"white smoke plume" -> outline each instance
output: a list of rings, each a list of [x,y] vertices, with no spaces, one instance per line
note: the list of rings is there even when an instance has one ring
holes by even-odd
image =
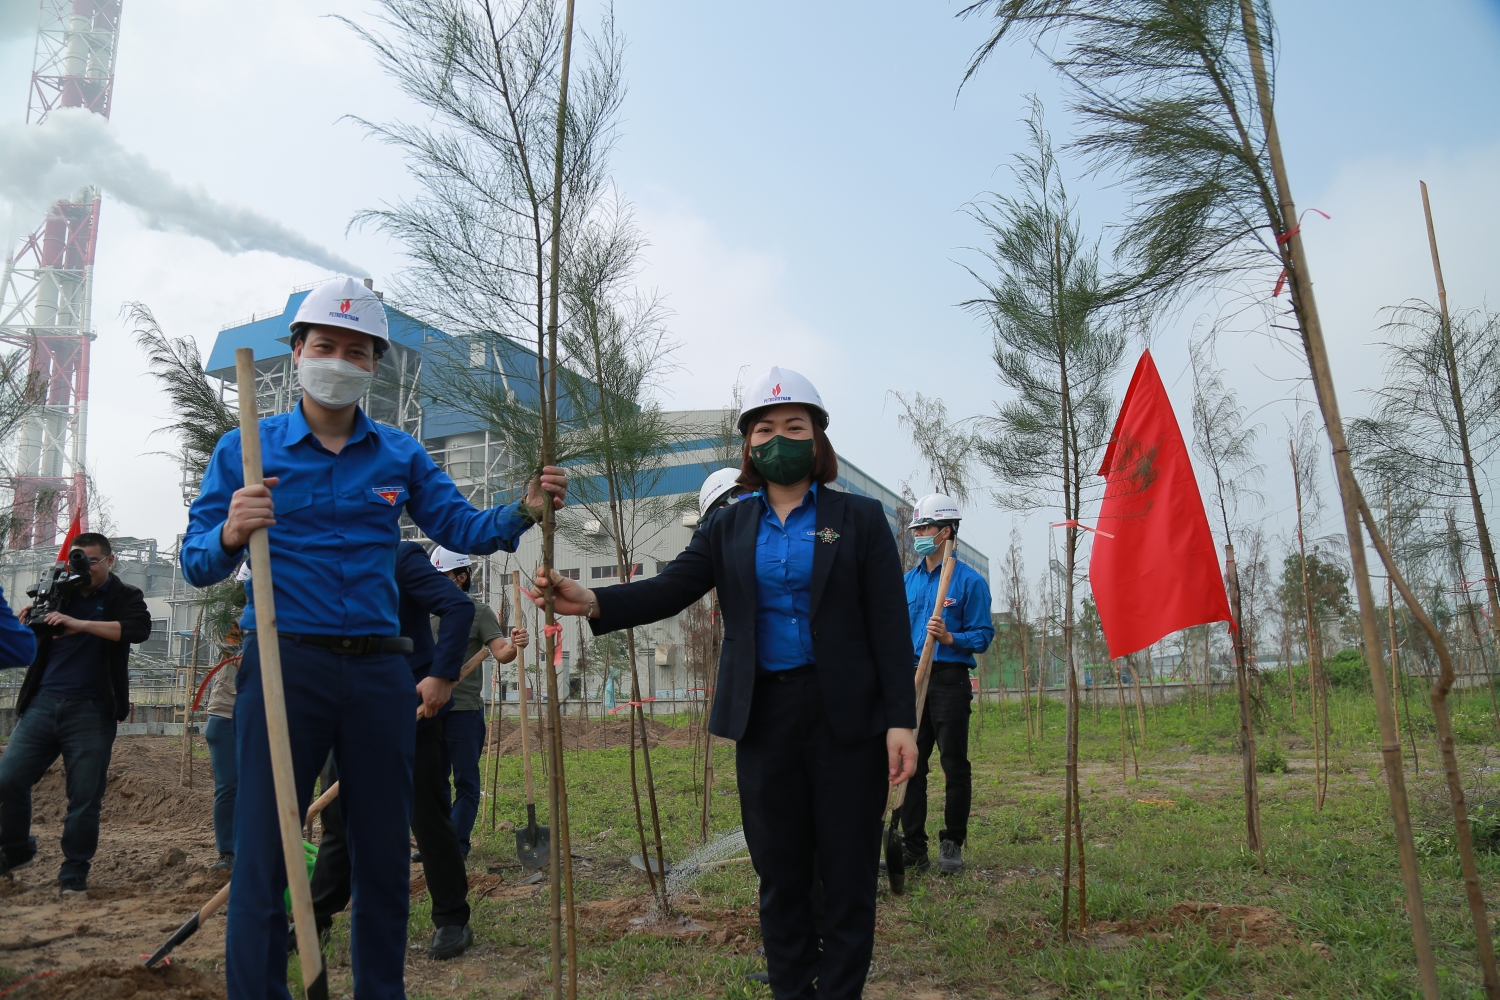
[[[0,236],[18,235],[38,225],[54,200],[70,197],[86,185],[99,185],[109,197],[133,208],[149,228],[201,237],[232,255],[256,249],[311,263],[339,273],[358,276],[367,272],[265,214],[213,198],[202,185],[180,183],[140,154],[125,150],[107,120],[83,109],[63,109],[52,112],[42,125],[0,124]]]

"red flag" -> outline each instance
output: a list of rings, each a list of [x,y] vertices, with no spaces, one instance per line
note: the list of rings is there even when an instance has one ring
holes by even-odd
[[[1111,658],[1141,650],[1170,632],[1198,624],[1232,620],[1217,553],[1185,443],[1150,351],[1144,352],[1135,370],[1099,473],[1108,480],[1091,555],[1090,580]]]
[[[81,532],[80,520],[81,511],[75,515],[59,550],[57,562],[62,563],[67,562],[69,552],[75,539]]]

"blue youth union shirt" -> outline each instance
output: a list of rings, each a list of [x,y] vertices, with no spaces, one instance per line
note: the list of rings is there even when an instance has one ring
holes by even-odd
[[[272,490],[276,521],[269,531],[278,626],[288,633],[397,636],[399,628],[395,561],[403,510],[427,535],[453,551],[481,554],[514,550],[530,523],[517,504],[481,511],[470,505],[447,475],[438,469],[419,442],[403,431],[375,423],[357,409],[353,435],[337,456],[323,447],[309,429],[300,408],[260,421],[264,475],[282,480]],[[208,586],[231,575],[245,550],[225,551],[219,538],[233,492],[244,485],[240,433],[235,429],[220,439],[205,474],[200,495],[192,504],[181,556],[184,575],[193,586]],[[247,631],[256,627],[253,587],[240,625]]]
[[[814,664],[814,656],[810,625],[810,598],[818,485],[814,483],[801,504],[790,513],[783,525],[764,494],[758,499],[762,509],[756,540],[757,604],[756,623],[757,667],[763,671],[779,671]]]
[[[934,663],[960,663],[972,669],[976,666],[975,654],[984,652],[993,639],[995,632],[991,615],[991,593],[983,576],[961,561],[956,561],[943,611],[945,625],[953,637],[953,645],[935,644]],[[913,647],[918,660],[927,638],[926,624],[933,613],[942,567],[929,571],[923,558],[905,576],[905,582]]]

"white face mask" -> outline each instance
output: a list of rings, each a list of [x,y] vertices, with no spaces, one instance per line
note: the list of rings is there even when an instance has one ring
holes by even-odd
[[[367,393],[372,382],[374,373],[342,359],[314,358],[302,357],[298,367],[298,379],[305,393],[324,406],[335,409],[342,408],[358,401]]]

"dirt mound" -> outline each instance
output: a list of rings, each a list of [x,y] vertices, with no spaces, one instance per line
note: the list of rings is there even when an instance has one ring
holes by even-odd
[[[619,715],[602,720],[566,717],[562,720],[563,741],[565,750],[590,750],[624,748],[629,746],[630,734],[630,721],[622,711]],[[672,726],[647,719],[647,728],[651,747],[665,746],[677,748],[690,746],[689,730],[684,726]],[[502,755],[518,755],[521,751],[521,734],[519,720],[505,719],[500,722],[500,751]],[[542,728],[536,720],[532,720],[529,733],[533,754],[544,746]]]
[[[1093,922],[1089,928],[1089,938],[1100,947],[1117,947],[1129,943],[1130,938],[1172,939],[1175,931],[1190,924],[1202,927],[1213,940],[1230,947],[1245,946],[1262,952],[1276,947],[1288,947],[1307,950],[1331,958],[1331,949],[1325,944],[1304,942],[1286,918],[1274,909],[1257,906],[1190,901],[1176,904],[1164,914],[1137,920]]]
[[[18,986],[8,996],[8,1000],[124,1000],[128,998],[151,998],[155,1000],[221,1000],[226,997],[225,987],[214,977],[185,965],[174,965],[148,970],[137,964],[126,965],[98,963],[55,975],[36,979]]]
[[[636,896],[578,904],[577,911],[580,927],[586,931],[599,931],[613,938],[632,933],[678,937],[692,937],[704,942],[728,947],[740,953],[751,953],[759,942],[759,908],[753,905],[736,909],[715,909],[690,900],[674,904],[674,912],[679,919],[665,922],[655,919],[651,896]]]
[[[180,770],[180,745],[174,740],[146,736],[118,737],[114,745],[101,812],[102,824],[194,826],[212,821],[212,778],[206,761],[194,760],[194,788],[179,786],[176,781]],[[35,823],[61,823],[66,812],[66,793],[64,769],[58,760],[35,787],[33,793]]]

